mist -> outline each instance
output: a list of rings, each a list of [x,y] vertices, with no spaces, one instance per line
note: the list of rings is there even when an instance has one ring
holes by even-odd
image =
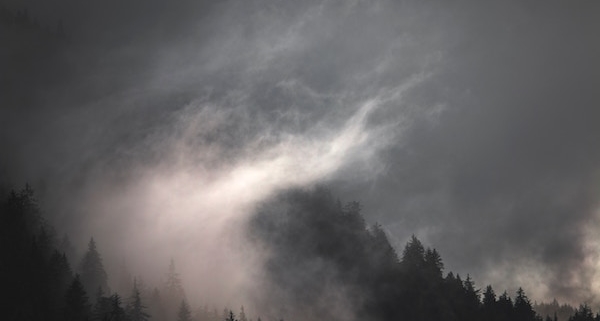
[[[256,299],[265,273],[263,265],[271,250],[247,241],[248,224],[259,206],[283,190],[325,185],[345,201],[360,201],[367,224],[380,222],[397,251],[413,234],[442,253],[448,270],[472,275],[480,289],[489,284],[512,293],[522,285],[535,301],[598,302],[598,176],[600,131],[597,127],[600,80],[599,5],[593,2],[507,2],[492,4],[463,1],[422,3],[415,1],[312,1],[300,3],[271,3],[264,1],[176,1],[168,4],[157,1],[107,1],[85,4],[64,0],[51,4],[33,1],[4,1],[11,12],[26,9],[43,27],[53,31],[61,20],[65,36],[47,44],[27,32],[13,36],[9,28],[2,31],[9,46],[3,49],[0,121],[0,179],[6,188],[32,183],[48,218],[59,234],[67,233],[81,254],[93,235],[113,283],[123,264],[151,285],[160,283],[172,258],[182,276],[189,301],[236,307]]]

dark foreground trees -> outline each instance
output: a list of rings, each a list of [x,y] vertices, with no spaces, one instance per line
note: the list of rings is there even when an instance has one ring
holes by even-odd
[[[43,219],[31,188],[27,186],[19,192],[12,191],[0,204],[0,276],[2,309],[0,319],[5,320],[62,320],[72,321],[87,320],[147,320],[141,298],[134,285],[134,289],[131,313],[125,310],[120,296],[116,293],[104,295],[108,288],[106,281],[107,276],[93,238],[89,243],[87,251],[78,270],[82,273],[74,275],[66,255],[59,250],[53,230]],[[96,288],[96,292],[86,289],[86,284],[89,289]]]

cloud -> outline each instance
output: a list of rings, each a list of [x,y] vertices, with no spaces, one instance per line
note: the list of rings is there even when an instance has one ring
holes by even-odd
[[[141,255],[138,264],[153,275],[160,275],[156,261],[168,262],[167,249],[182,247],[182,253],[198,253],[183,266],[189,276],[194,269],[215,271],[222,262],[205,257],[218,257],[233,268],[222,272],[243,279],[248,274],[234,272],[232,261],[250,258],[220,256],[213,244],[197,245],[184,241],[199,233],[223,243],[228,238],[210,232],[213,224],[233,224],[229,218],[279,188],[327,179],[342,198],[362,201],[368,221],[383,222],[398,247],[414,232],[428,245],[438,248],[448,267],[462,274],[471,273],[479,286],[492,282],[498,292],[521,285],[524,275],[539,276],[546,286],[533,290],[533,299],[585,300],[598,291],[581,285],[595,278],[594,233],[589,230],[596,216],[599,155],[598,102],[600,45],[590,30],[598,30],[598,4],[548,2],[541,8],[514,0],[491,5],[470,1],[440,2],[398,1],[315,1],[298,3],[174,1],[167,4],[157,1],[106,1],[84,5],[76,1],[30,1],[6,2],[12,9],[25,4],[42,25],[53,26],[60,17],[71,39],[63,46],[38,51],[47,59],[36,60],[35,68],[9,68],[12,89],[0,96],[0,148],[9,151],[1,161],[3,179],[18,184],[28,180],[36,186],[56,224],[82,240],[95,233],[115,257],[136,253],[155,253],[162,258]],[[213,282],[209,286],[225,297],[231,286]],[[25,54],[11,65],[32,66]]]

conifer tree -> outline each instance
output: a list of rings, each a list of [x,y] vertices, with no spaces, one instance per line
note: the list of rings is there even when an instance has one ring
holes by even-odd
[[[394,248],[390,244],[386,234],[380,224],[376,223],[371,228],[370,234],[371,234],[373,243],[371,251],[372,258],[377,262],[372,262],[384,268],[391,269],[397,268],[398,262],[398,257]]]
[[[429,277],[433,277],[437,279],[441,279],[444,266],[441,257],[436,249],[427,248],[424,257],[424,263],[426,271]]]
[[[102,290],[108,290],[107,281],[107,275],[103,266],[101,256],[97,250],[95,241],[92,237],[88,244],[88,250],[82,259],[80,266],[81,276],[81,280],[87,292],[92,292],[97,291],[98,288],[102,288]]]
[[[488,285],[483,293],[483,299],[482,301],[484,308],[492,308],[496,302],[496,295],[491,285]]]
[[[594,318],[591,308],[586,304],[582,304],[575,312],[573,316],[570,317],[568,321],[595,321],[600,318]]]
[[[86,293],[80,280],[79,275],[76,275],[68,289],[65,296],[65,311],[64,315],[66,320],[77,321],[89,320],[90,315],[90,306],[88,302],[88,297]]]
[[[109,297],[111,305],[110,316],[107,320],[116,321],[124,321],[126,318],[125,310],[122,306],[122,302],[121,298],[118,294],[114,294]]]
[[[181,302],[186,299],[185,294],[182,286],[182,282],[180,278],[179,274],[176,270],[174,261],[175,260],[171,259],[166,278],[161,295],[162,296],[166,313],[168,316],[175,315],[180,307]]]
[[[424,263],[424,258],[425,250],[421,242],[413,235],[409,241],[406,245],[403,252],[402,257],[401,263],[404,270],[409,273],[419,273],[419,270],[423,267]]]
[[[102,288],[98,286],[95,296],[96,300],[93,307],[92,316],[92,320],[97,321],[103,321],[106,317],[110,315],[111,307],[111,302],[109,297],[104,296],[104,292]]]
[[[142,303],[141,295],[137,285],[137,281],[134,277],[132,293],[130,300],[130,304],[128,306],[128,316],[131,321],[146,321],[149,319],[150,315],[145,312],[146,307]]]
[[[59,315],[60,310],[64,309],[64,306],[62,298],[64,298],[69,287],[70,283],[73,279],[72,272],[65,254],[62,254],[55,250],[52,255],[49,261],[46,273],[47,273],[48,281],[49,286],[52,290],[53,297],[49,297],[49,302],[53,307],[55,315]]]
[[[239,320],[235,319],[235,317],[234,313],[230,310],[228,316],[225,320],[226,321],[237,321]]]
[[[515,320],[518,321],[534,321],[536,318],[536,314],[532,307],[532,306],[523,289],[519,288],[517,292],[517,295],[514,302],[514,306]]]
[[[245,314],[244,308],[243,304],[240,309],[239,317],[239,321],[248,321],[248,320]]]
[[[514,320],[514,308],[513,303],[511,299],[508,295],[506,291],[503,294],[498,297],[497,304],[497,312],[499,316],[502,320]]]
[[[190,308],[186,300],[182,300],[177,315],[177,321],[192,321]]]
[[[163,321],[167,320],[167,312],[165,309],[164,302],[159,290],[155,287],[151,294],[149,307],[150,313],[148,313],[152,316],[152,320],[159,321]]]

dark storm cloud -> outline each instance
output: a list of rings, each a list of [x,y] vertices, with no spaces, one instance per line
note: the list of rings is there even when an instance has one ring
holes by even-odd
[[[308,2],[214,1],[28,1],[6,1],[11,10],[27,6],[31,15],[52,28],[62,18],[67,35],[64,46],[47,49],[53,59],[23,58],[23,67],[33,61],[44,61],[43,68],[11,69],[14,88],[0,99],[9,107],[2,110],[2,148],[11,152],[1,159],[7,181],[45,181],[57,209],[65,208],[73,193],[82,198],[71,214],[63,214],[63,222],[80,227],[90,195],[119,186],[125,191],[151,169],[164,169],[175,163],[187,168],[196,161],[208,172],[259,157],[261,151],[284,151],[285,143],[339,142],[331,132],[360,128],[372,134],[367,141],[381,144],[357,144],[375,157],[362,157],[352,147],[335,169],[318,179],[330,179],[342,198],[353,197],[363,202],[367,219],[384,223],[399,248],[412,232],[440,251],[450,269],[473,274],[476,281],[510,289],[524,283],[524,275],[538,275],[544,286],[531,289],[540,300],[555,296],[570,300],[590,299],[599,290],[585,288],[596,275],[596,265],[588,263],[598,242],[589,227],[596,221],[600,131],[599,127],[600,45],[598,38],[600,8],[594,1],[569,3],[507,1],[495,4],[472,1],[433,2],[405,1],[314,1]],[[367,128],[348,121],[369,101],[377,105],[366,120]]]

